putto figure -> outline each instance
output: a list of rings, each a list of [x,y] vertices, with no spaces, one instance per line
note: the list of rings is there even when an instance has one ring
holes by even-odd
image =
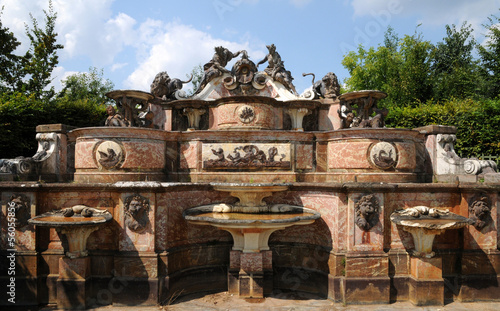
[[[106,108],[106,112],[108,113],[108,116],[105,122],[105,126],[122,127],[128,127],[130,126],[130,122],[124,118],[121,114],[117,113],[116,109],[112,106],[111,105]]]
[[[276,46],[273,44],[266,46],[269,52],[267,56],[257,64],[257,68],[261,64],[268,62],[268,66],[264,70],[272,79],[283,84],[286,88],[290,90],[296,95],[297,95],[296,89],[292,82],[293,78],[291,75],[290,71],[286,70],[284,66],[284,62],[282,60],[280,54],[276,50]]]
[[[210,62],[206,63],[204,66],[204,75],[201,81],[198,89],[194,94],[201,92],[206,85],[213,79],[223,75],[225,73],[229,73],[229,71],[225,68],[229,61],[243,53],[247,54],[245,50],[243,50],[233,53],[226,48],[221,46],[217,46],[219,47],[215,47],[215,53]]]

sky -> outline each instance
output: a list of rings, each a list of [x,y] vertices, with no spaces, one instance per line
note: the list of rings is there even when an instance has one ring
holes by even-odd
[[[341,63],[343,56],[349,51],[355,50],[360,43],[365,47],[381,45],[388,26],[392,27],[400,37],[421,32],[424,39],[437,44],[446,35],[445,24],[461,26],[465,20],[472,25],[476,39],[479,43],[484,42],[484,25],[492,14],[499,16],[500,0],[197,0],[53,0],[54,10],[57,14],[56,27],[59,42],[65,48],[58,51],[59,63],[53,74],[53,84],[57,91],[61,89],[61,81],[69,75],[81,72],[88,72],[90,67],[102,68],[104,78],[111,80],[117,89],[129,89],[149,91],[151,83],[158,72],[167,71],[170,77],[186,80],[194,67],[208,62],[213,56],[215,46],[223,46],[234,52],[246,49],[251,60],[257,63],[265,57],[267,50],[266,45],[275,44],[287,70],[291,71],[296,89],[300,93],[311,85],[311,76],[303,77],[302,73],[314,73],[317,80],[329,72],[334,72],[341,82],[348,77],[348,73]],[[0,0],[3,13],[1,17],[4,27],[8,27],[22,43],[17,52],[22,55],[29,47],[29,40],[25,33],[25,25],[31,26],[30,12],[42,28],[44,24],[43,10],[48,10],[48,0]],[[263,70],[267,64],[259,66],[259,70]]]

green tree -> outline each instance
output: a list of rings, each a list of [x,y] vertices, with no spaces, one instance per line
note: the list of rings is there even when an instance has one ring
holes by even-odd
[[[389,96],[385,103],[387,105],[414,105],[419,102],[424,102],[431,97],[432,84],[430,78],[430,70],[431,62],[430,55],[433,45],[428,41],[423,40],[422,35],[416,32],[413,36],[406,35],[401,39],[394,33],[393,29],[389,27],[385,35],[384,45],[379,45],[376,49],[372,47],[366,49],[360,45],[357,52],[350,52],[344,56],[342,63],[351,76],[344,81],[349,91],[368,89],[375,89],[387,92]]]
[[[496,16],[492,15],[488,19],[488,24],[483,25],[487,31],[486,36],[487,40],[484,45],[479,45],[478,49],[484,71],[484,75],[488,82],[487,94],[491,97],[498,97],[500,94],[500,29],[497,27],[500,22],[500,18]]]
[[[477,87],[479,78],[477,65],[472,54],[476,46],[476,42],[473,36],[473,30],[471,25],[464,22],[459,30],[453,24],[452,26],[446,25],[446,31],[447,35],[443,40],[436,45],[432,53],[433,63],[431,67],[434,86],[433,89],[434,99],[438,100],[442,100],[454,97],[457,98],[470,98],[475,97],[478,91]]]
[[[105,95],[108,92],[112,91],[114,87],[113,82],[108,79],[104,79],[103,74],[103,69],[99,70],[94,67],[89,68],[89,72],[73,74],[62,81],[63,85],[63,89],[58,94],[58,100],[62,100],[75,101],[81,99],[85,99],[100,104],[106,103],[110,101]]]
[[[21,57],[13,53],[20,44],[20,43],[11,31],[7,27],[3,27],[3,24],[1,19],[3,12],[3,6],[0,12],[0,91],[4,92],[15,89],[18,85],[20,81],[19,77],[20,61]]]
[[[53,9],[52,1],[49,1],[49,11],[44,10],[45,18],[45,29],[40,28],[36,19],[30,14],[33,26],[31,30],[26,23],[26,33],[31,42],[30,47],[23,58],[23,73],[30,79],[25,82],[25,89],[29,94],[34,94],[35,98],[43,98],[50,100],[55,94],[53,86],[47,90],[47,86],[52,82],[51,74],[58,63],[58,59],[57,50],[64,47],[57,43],[57,34],[55,31],[55,23],[57,16]]]

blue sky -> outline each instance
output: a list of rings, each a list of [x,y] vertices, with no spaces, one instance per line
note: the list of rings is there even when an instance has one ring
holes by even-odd
[[[116,89],[134,89],[147,91],[156,73],[166,70],[171,77],[186,78],[195,65],[207,63],[214,53],[213,48],[221,44],[233,51],[246,49],[251,59],[256,63],[266,55],[266,44],[275,43],[287,69],[291,71],[297,91],[301,92],[311,84],[311,77],[302,77],[302,72],[313,72],[319,78],[332,70],[342,82],[348,74],[341,64],[343,54],[359,45],[376,46],[382,42],[384,33],[389,25],[393,27],[398,35],[413,34],[417,27],[427,41],[440,42],[445,35],[445,24],[454,24],[459,26],[465,21],[472,23],[478,43],[484,41],[484,30],[482,26],[491,14],[500,15],[500,0],[285,0],[178,0],[174,1],[156,0],[53,0],[54,8],[58,15],[56,28],[59,42],[66,47],[59,52],[60,62],[54,73],[54,85],[60,90],[60,81],[72,73],[88,71],[90,66],[104,69],[104,77],[114,82]],[[24,52],[30,46],[25,33],[25,22],[30,25],[29,12],[42,23],[44,9],[48,9],[48,0],[0,0],[0,6],[4,7],[2,23],[13,31],[22,43],[18,53]]]

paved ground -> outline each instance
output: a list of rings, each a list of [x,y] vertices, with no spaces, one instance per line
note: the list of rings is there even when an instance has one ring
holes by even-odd
[[[168,305],[162,306],[138,307],[139,306],[127,307],[108,306],[89,310],[100,311],[159,311],[163,310],[174,311],[186,310],[193,311],[240,310],[246,311],[253,310],[263,311],[267,310],[278,311],[289,311],[312,310],[316,311],[329,310],[353,310],[374,311],[397,310],[448,311],[500,311],[500,302],[483,302],[465,303],[453,302],[442,306],[420,307],[415,307],[409,302],[400,302],[387,305],[345,305],[328,300],[306,295],[294,296],[288,294],[284,296],[272,296],[262,300],[252,301],[237,298],[225,292],[208,295],[188,296],[175,300],[170,301]],[[43,308],[44,311],[52,311],[58,309],[48,308]]]

